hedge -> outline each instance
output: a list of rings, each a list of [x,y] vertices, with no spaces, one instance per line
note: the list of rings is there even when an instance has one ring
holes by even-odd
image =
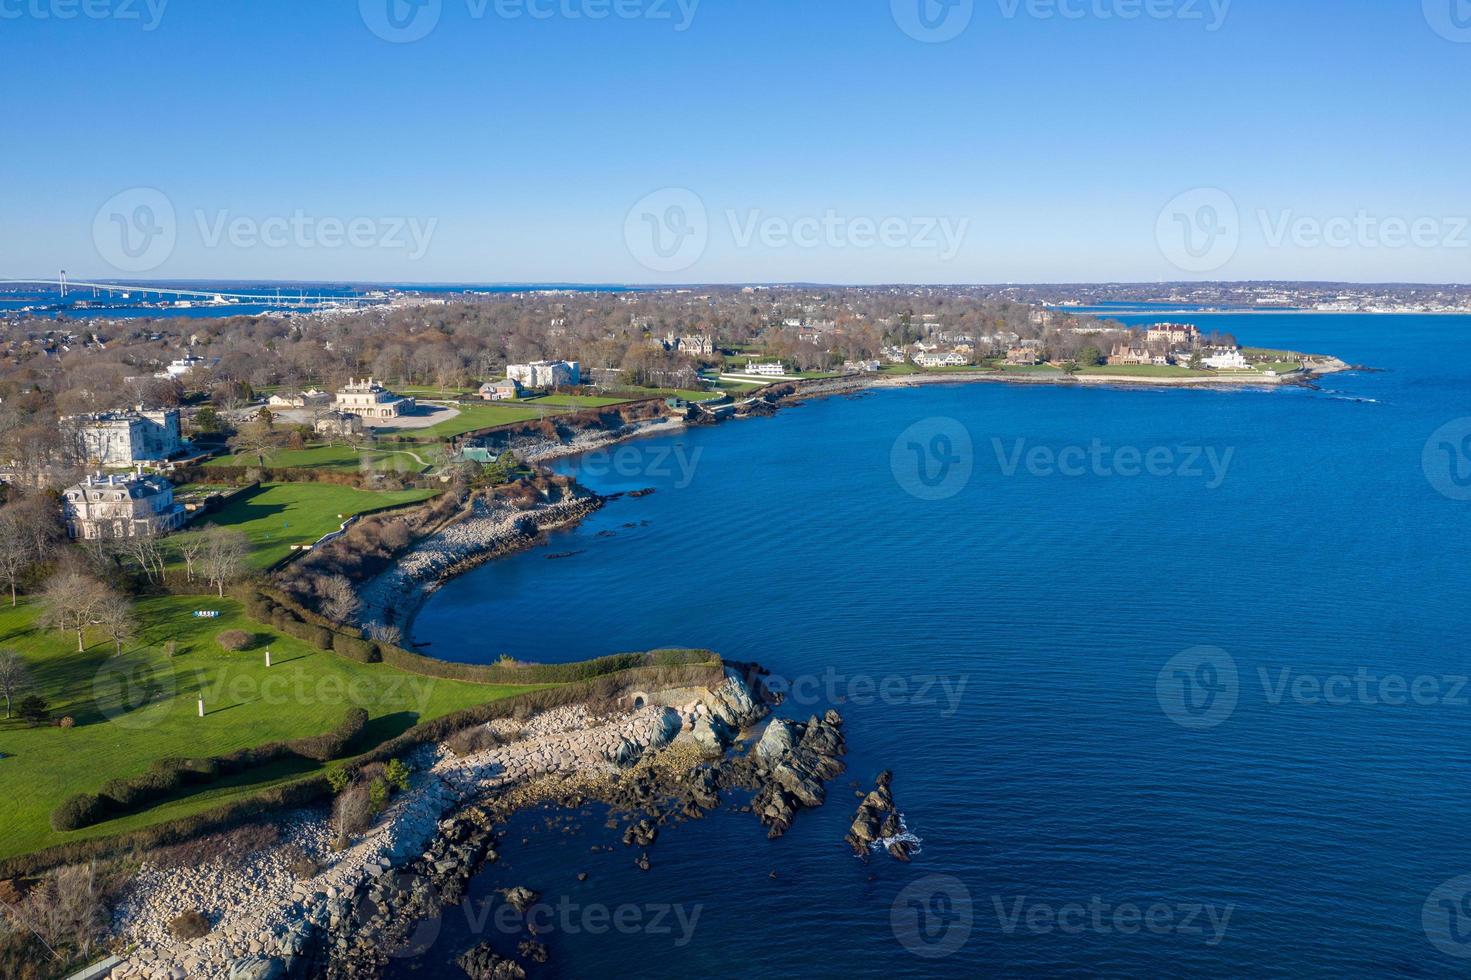
[[[224,756],[195,759],[166,758],[155,761],[143,774],[127,779],[110,779],[97,794],[78,794],[65,801],[52,812],[51,821],[52,828],[59,831],[73,830],[153,805],[189,783],[209,783],[224,775],[243,771],[295,755],[316,762],[326,762],[341,757],[366,727],[369,720],[368,712],[360,707],[350,708],[339,725],[322,734],[285,742],[274,742],[242,749]]]
[[[314,774],[194,815],[119,834],[65,844],[0,861],[0,877],[31,875],[62,865],[132,853],[137,854],[261,820],[265,811],[318,803],[331,798],[331,789],[324,774]],[[439,741],[461,728],[512,715],[526,707],[543,710],[595,697],[608,697],[624,690],[665,686],[702,686],[719,682],[724,664],[711,653],[705,663],[643,667],[564,687],[532,692],[483,704],[419,724],[347,764],[353,769],[398,757],[417,746]],[[92,794],[81,794],[63,803],[52,815],[53,827],[59,831],[77,829],[99,821],[92,811],[102,806],[100,798]],[[81,820],[73,826],[57,825],[63,819]],[[256,750],[242,750],[227,758],[240,758]]]
[[[564,664],[484,665],[449,662],[425,656],[391,644],[366,640],[359,631],[347,628],[305,608],[283,594],[266,591],[262,586],[248,594],[244,601],[254,617],[270,614],[272,624],[280,631],[313,644],[320,650],[332,650],[358,663],[381,663],[418,675],[485,685],[506,684],[524,685],[573,683],[645,666],[674,666],[707,664],[718,659],[712,652],[701,650],[660,650],[649,653],[614,654],[593,660]]]

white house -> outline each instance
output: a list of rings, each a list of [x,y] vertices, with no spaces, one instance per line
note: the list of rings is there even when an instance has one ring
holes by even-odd
[[[63,492],[62,505],[68,535],[74,539],[116,539],[166,533],[181,527],[185,519],[185,507],[174,500],[172,484],[161,476],[134,474],[93,475]]]
[[[922,367],[932,368],[937,367],[962,366],[966,365],[970,362],[966,356],[958,352],[951,352],[943,353],[932,352],[915,355],[914,363]]]
[[[1221,350],[1213,353],[1203,359],[1203,363],[1208,367],[1219,370],[1226,369],[1245,369],[1251,366],[1238,348],[1230,350]]]
[[[527,364],[507,365],[507,379],[518,382],[527,388],[542,389],[576,386],[580,384],[580,362],[556,361],[540,361]]]
[[[415,399],[400,396],[388,391],[371,377],[361,381],[354,379],[337,393],[333,407],[338,412],[354,414],[366,420],[397,418],[415,411],[416,405]]]
[[[166,460],[181,450],[180,412],[176,409],[146,410],[140,407],[136,411],[102,413],[67,417],[62,420],[65,428],[75,433],[79,453],[89,464],[107,467],[126,467],[141,462],[156,462]]]

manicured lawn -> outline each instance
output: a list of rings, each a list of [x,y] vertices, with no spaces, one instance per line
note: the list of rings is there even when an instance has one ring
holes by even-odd
[[[548,411],[534,407],[538,402],[527,403],[458,405],[459,415],[454,418],[427,428],[397,430],[396,435],[418,442],[437,442],[472,431],[489,427],[542,418]]]
[[[251,564],[257,568],[267,568],[290,555],[292,545],[308,544],[337,529],[346,517],[423,500],[435,495],[436,491],[419,489],[377,492],[329,484],[291,483],[264,485],[259,491],[237,499],[216,513],[200,519],[199,524],[209,523],[239,529],[249,537],[253,545]]]
[[[152,809],[65,834],[50,830],[49,813],[71,794],[97,791],[109,778],[136,776],[158,758],[215,756],[248,746],[318,734],[339,723],[350,706],[366,708],[373,720],[355,752],[364,751],[420,721],[535,688],[468,684],[407,674],[387,666],[356,664],[248,620],[234,600],[167,596],[137,603],[141,635],[117,658],[101,635],[80,655],[71,634],[36,629],[37,606],[25,601],[16,609],[0,605],[0,649],[15,651],[29,662],[37,693],[49,700],[54,717],[72,716],[75,728],[29,727],[19,721],[0,722],[0,858],[59,843],[117,832],[195,813],[259,789],[300,778],[318,767],[306,760],[280,762],[188,790]],[[236,653],[223,652],[213,638],[226,629],[243,629],[257,637],[254,649]],[[194,610],[219,610],[218,619],[195,619]],[[162,645],[170,639],[178,644],[174,658],[165,657]],[[275,665],[267,671],[262,650],[269,644]],[[198,717],[196,699],[204,693],[206,717]]]
[[[529,405],[560,407],[576,409],[606,407],[625,403],[630,399],[620,398],[559,394],[553,394],[529,401]]]
[[[1175,365],[1121,365],[1100,365],[1083,369],[1078,373],[1088,375],[1117,375],[1147,377],[1212,377],[1215,372],[1207,371],[1194,371],[1188,368]]]
[[[423,456],[385,446],[356,450],[344,445],[314,445],[300,450],[280,449],[265,456],[265,466],[276,468],[323,468],[347,472],[369,469],[379,472],[394,472],[417,473],[424,470]],[[234,467],[253,467],[259,465],[257,457],[249,453],[215,457],[204,464],[205,468]]]
[[[1048,365],[1001,365],[1001,370],[1011,373],[1052,375],[1060,375],[1064,373],[1059,369]]]

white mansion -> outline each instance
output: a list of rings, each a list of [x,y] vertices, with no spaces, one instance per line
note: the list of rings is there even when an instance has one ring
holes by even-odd
[[[337,392],[333,407],[338,412],[356,415],[365,420],[394,419],[412,413],[416,407],[415,399],[397,395],[387,390],[371,378],[359,381],[353,378],[344,388]]]
[[[136,474],[96,474],[67,489],[62,496],[63,512],[68,535],[74,539],[116,539],[167,533],[182,526],[185,519],[185,507],[174,500],[173,485],[164,477]]]
[[[107,467],[128,467],[140,462],[156,462],[165,460],[182,450],[180,416],[177,409],[148,411],[140,408],[135,411],[72,416],[63,419],[63,425],[75,433],[79,453],[89,465]]]
[[[508,365],[506,371],[508,380],[515,381],[528,388],[537,389],[547,389],[580,385],[580,363],[575,361],[538,361],[527,364],[518,364]]]

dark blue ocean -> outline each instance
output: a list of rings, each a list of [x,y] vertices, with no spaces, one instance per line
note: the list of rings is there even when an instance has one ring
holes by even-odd
[[[1225,314],[1193,318],[1251,345],[1326,352],[1378,370],[1324,378],[1322,390],[1224,391],[969,385],[886,391],[810,403],[776,415],[647,441],[565,467],[601,491],[655,487],[653,496],[621,499],[542,549],[482,567],[445,587],[420,615],[415,636],[440,658],[564,661],[661,646],[709,647],[732,659],[758,661],[793,684],[792,715],[838,706],[847,721],[849,774],[781,840],[769,843],[752,815],[729,812],[666,831],[651,850],[652,872],[632,868],[633,851],[591,854],[590,845],[616,841],[595,814],[576,836],[526,815],[477,892],[525,883],[567,911],[543,930],[554,976],[1421,976],[1465,975],[1471,959],[1471,847],[1471,664],[1466,643],[1471,513],[1471,317]],[[843,843],[857,788],[888,767],[910,831],[924,842],[912,864],[854,859]],[[451,915],[417,972],[427,976],[474,939],[462,916]]]

